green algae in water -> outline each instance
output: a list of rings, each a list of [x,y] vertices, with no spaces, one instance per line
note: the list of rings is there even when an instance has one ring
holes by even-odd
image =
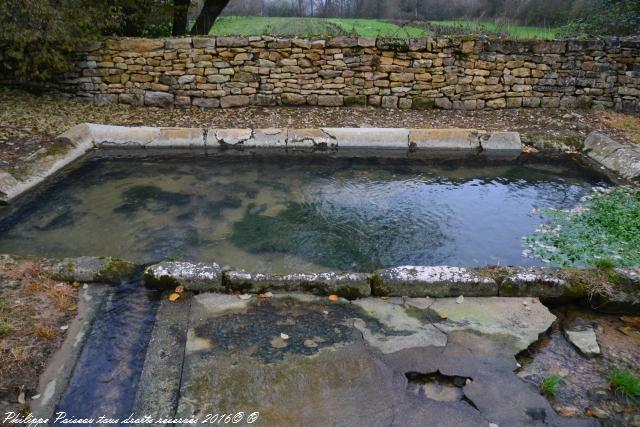
[[[421,224],[417,227],[414,223],[399,218],[381,226],[370,206],[365,205],[359,208],[342,206],[325,209],[318,203],[289,203],[285,210],[271,217],[255,211],[255,206],[250,206],[244,218],[233,225],[233,233],[230,238],[234,244],[252,253],[293,253],[333,269],[343,271],[373,271],[382,267],[402,263],[406,254],[416,254],[443,246],[443,242],[446,238],[436,224]]]

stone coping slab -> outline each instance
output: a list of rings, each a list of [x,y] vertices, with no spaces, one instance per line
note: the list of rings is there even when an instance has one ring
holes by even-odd
[[[82,159],[88,152],[100,149],[132,149],[155,150],[153,154],[172,153],[176,150],[185,150],[194,155],[207,155],[219,153],[244,154],[255,154],[259,152],[270,154],[305,153],[343,155],[352,157],[447,158],[454,156],[483,155],[504,160],[516,159],[523,151],[524,147],[518,132],[489,132],[470,129],[347,128],[324,128],[304,129],[282,128],[248,129],[167,128],[149,127],[126,127],[83,123],[68,130],[58,137],[59,149],[39,155],[30,162],[25,173],[18,175],[0,169],[0,203],[8,203],[35,187],[67,166]],[[585,140],[585,155],[599,165],[632,182],[640,182],[640,148],[619,143],[595,131]]]
[[[239,271],[210,262],[168,261],[145,266],[114,258],[96,257],[79,257],[60,260],[38,258],[51,278],[69,282],[119,284],[139,276],[142,270],[145,286],[171,291],[179,286],[196,293],[211,292],[255,295],[267,293],[282,294],[295,293],[317,297],[336,296],[349,300],[356,300],[372,296],[382,298],[428,298],[493,297],[538,298],[552,304],[576,301],[591,304],[602,312],[640,314],[640,268],[617,268],[605,271],[594,269],[566,269],[550,267],[527,267],[467,268],[451,266],[405,266],[379,270],[371,273],[333,272],[278,274],[271,273]],[[2,255],[18,259],[35,258],[9,255]],[[612,295],[601,292],[608,287],[612,289]]]
[[[82,159],[87,153],[99,149],[155,149],[158,155],[163,149],[186,150],[195,155],[206,155],[218,153],[251,154],[261,151],[267,153],[311,153],[374,157],[440,156],[442,152],[448,154],[459,153],[517,157],[522,152],[523,146],[518,132],[490,132],[462,129],[351,128],[324,128],[304,129],[282,128],[248,129],[169,128],[151,127],[128,127],[83,123],[68,130],[58,137],[59,148],[39,155],[30,162],[25,172],[18,175],[0,169],[0,203],[8,203],[41,183],[67,166]]]

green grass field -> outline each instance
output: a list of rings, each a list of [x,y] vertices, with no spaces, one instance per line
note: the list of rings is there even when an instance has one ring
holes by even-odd
[[[470,21],[446,21],[414,22],[407,25],[399,25],[388,21],[372,19],[345,19],[299,18],[244,16],[229,16],[220,18],[213,27],[210,35],[221,36],[244,36],[269,35],[287,37],[296,36],[300,37],[354,35],[365,37],[382,37],[405,38],[419,37],[436,34],[470,34],[485,33],[491,35],[498,34],[520,39],[529,39],[540,38],[551,39],[556,36],[555,30],[542,28],[508,25]]]
[[[553,39],[557,37],[558,33],[558,29],[537,27],[502,24],[474,21],[456,20],[458,21],[429,21],[428,26],[438,27],[439,31],[448,32],[445,30],[450,29],[455,34],[459,34],[463,33],[470,34],[482,33],[491,34],[503,34],[516,39]]]

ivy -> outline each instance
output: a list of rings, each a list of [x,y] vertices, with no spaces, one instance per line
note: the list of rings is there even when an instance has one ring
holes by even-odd
[[[529,249],[526,253],[545,262],[565,267],[574,266],[597,266],[605,262],[618,266],[640,266],[640,188],[618,187],[610,190],[598,190],[584,200],[584,204],[571,210],[544,210],[541,215],[548,220],[534,234],[523,238]]]

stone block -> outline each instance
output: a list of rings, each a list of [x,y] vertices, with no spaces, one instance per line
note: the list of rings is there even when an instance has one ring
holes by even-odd
[[[160,92],[146,91],[144,97],[144,106],[150,106],[164,108],[172,108],[174,105],[174,95],[169,93],[164,92]]]
[[[343,96],[339,95],[319,95],[318,98],[318,106],[328,106],[333,107],[342,106],[343,104]]]
[[[230,95],[221,98],[220,102],[221,108],[231,108],[248,106],[250,103],[250,97],[245,95]]]
[[[407,266],[377,271],[372,278],[372,295],[383,297],[430,297],[434,298],[457,297],[462,295],[466,297],[489,297],[498,295],[498,284],[491,278],[480,275],[472,270],[456,267],[433,266],[433,267]]]
[[[409,142],[412,149],[423,150],[461,150],[480,151],[479,133],[477,130],[459,129],[411,129],[409,135]]]
[[[382,128],[322,128],[323,132],[330,136],[337,145],[339,149],[346,148],[388,149],[397,149],[408,150],[409,146],[408,140],[409,134],[408,129]]]
[[[369,275],[360,273],[332,273],[276,275],[230,271],[224,274],[224,281],[228,290],[254,294],[269,292],[276,293],[308,293],[322,296],[335,295],[349,299],[356,299],[369,296],[371,292]]]
[[[493,133],[481,135],[481,145],[483,150],[505,150],[522,151],[523,146],[521,140],[519,132],[491,132]]]
[[[186,290],[201,292],[222,292],[225,290],[222,279],[222,269],[217,263],[165,262],[146,267],[144,274],[144,282],[147,287],[171,290],[180,285],[184,286]]]

